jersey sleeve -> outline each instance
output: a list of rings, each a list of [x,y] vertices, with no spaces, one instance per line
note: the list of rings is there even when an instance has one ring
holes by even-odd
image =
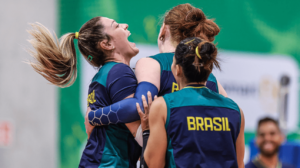
[[[122,100],[109,106],[104,107],[93,111],[90,111],[88,115],[89,122],[90,124],[95,126],[113,124],[124,123],[128,123],[140,120],[140,118],[137,111],[136,104],[137,103],[139,103],[143,111],[143,108],[141,96],[144,94],[147,100],[147,92],[150,91],[152,95],[152,101],[154,97],[154,96],[158,94],[158,90],[156,86],[151,83],[147,82],[142,82],[140,83],[139,83],[135,94],[133,98],[130,98]]]
[[[87,102],[87,106],[91,108],[92,110],[96,110],[97,108],[107,106],[105,105],[111,104],[111,102],[106,90],[106,88],[101,84],[96,81],[95,81],[91,83],[89,87]]]
[[[216,77],[211,73],[208,78],[207,82],[206,83],[206,87],[213,91],[217,93],[219,93],[219,91]]]
[[[137,80],[134,73],[129,66],[119,63],[121,64],[116,64],[109,72],[107,78],[106,86],[107,86],[108,93],[110,97],[112,103],[115,103],[122,100],[135,92],[137,85]]]

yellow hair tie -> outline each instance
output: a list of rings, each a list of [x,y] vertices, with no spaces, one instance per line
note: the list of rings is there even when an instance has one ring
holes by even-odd
[[[79,35],[79,33],[77,31],[75,34],[75,39],[78,39]]]
[[[199,53],[199,47],[197,46],[195,50],[196,54],[199,58],[200,59],[202,59],[201,55]]]
[[[194,41],[196,39],[193,39],[189,41],[183,44],[185,44],[185,45],[189,44],[189,43]]]

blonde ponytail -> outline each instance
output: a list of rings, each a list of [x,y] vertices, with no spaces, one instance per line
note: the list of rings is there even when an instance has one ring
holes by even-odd
[[[46,27],[39,23],[31,24],[33,29],[27,32],[32,35],[32,39],[28,40],[31,45],[33,46],[34,50],[28,49],[29,53],[35,58],[35,62],[28,62],[33,67],[35,71],[43,76],[47,80],[53,84],[60,87],[66,87],[70,86],[75,82],[77,75],[77,69],[76,65],[77,63],[75,47],[73,41],[75,37],[75,33],[68,33],[62,36],[59,41],[56,35],[52,35],[50,31]]]

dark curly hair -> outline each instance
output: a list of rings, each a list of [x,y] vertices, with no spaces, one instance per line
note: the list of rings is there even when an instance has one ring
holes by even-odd
[[[191,38],[187,38],[180,42],[176,49],[175,54],[175,56],[176,64],[180,65],[183,69],[183,72],[188,82],[203,82],[207,81],[208,78],[214,67],[220,69],[220,67],[219,63],[217,59],[217,50],[216,46],[212,43],[201,39],[196,37],[189,37]]]

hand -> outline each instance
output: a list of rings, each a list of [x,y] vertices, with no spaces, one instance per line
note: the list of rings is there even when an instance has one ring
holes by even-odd
[[[90,107],[88,107],[86,113],[85,118],[85,122],[84,122],[87,135],[88,135],[88,140],[90,138],[90,134],[91,134],[93,129],[94,129],[95,126],[92,126],[89,122],[88,115],[91,110]]]
[[[140,107],[139,103],[136,103],[137,109],[138,112],[141,120],[142,131],[144,132],[145,130],[149,130],[149,125],[148,121],[149,113],[152,102],[152,96],[150,91],[147,92],[148,101],[148,105],[145,97],[143,94],[142,97],[143,105],[145,113],[143,113]],[[158,97],[156,96],[155,95],[154,100]]]

